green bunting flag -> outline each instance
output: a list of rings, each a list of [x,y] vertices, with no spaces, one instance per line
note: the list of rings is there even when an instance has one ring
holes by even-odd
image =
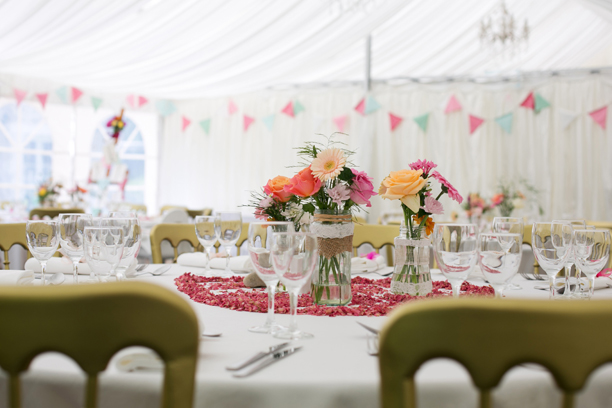
[[[550,107],[550,103],[539,94],[535,93],[535,104],[534,109],[536,114],[540,112],[543,108]]]
[[[171,101],[165,100],[160,100],[155,103],[155,105],[160,114],[165,117],[175,112],[176,111],[176,107]]]
[[[95,97],[91,97],[91,102],[95,112],[96,111],[97,111],[100,106],[102,102],[102,99],[100,98]]]
[[[297,114],[304,111],[305,109],[304,107],[299,101],[295,100],[293,104],[293,111],[294,115],[298,115]]]
[[[428,124],[428,121],[429,113],[423,115],[413,118],[413,119],[417,124],[423,131],[424,132],[426,132]]]
[[[210,131],[210,124],[211,120],[209,119],[205,119],[207,120],[200,121],[199,123],[201,127],[205,132],[208,135]]]
[[[273,126],[274,124],[275,116],[274,114],[270,114],[270,115],[263,117],[262,120],[264,124],[268,129],[268,130],[272,131]],[[294,111],[295,113],[295,108],[296,106],[294,103]]]
[[[365,103],[365,113],[366,115],[374,112],[379,109],[380,109],[380,105],[372,96],[368,96]]]
[[[496,123],[507,133],[510,134],[512,131],[513,113],[509,113],[502,116],[495,118]]]
[[[67,103],[68,103],[68,88],[65,86],[56,90],[56,95],[60,98],[62,102]]]

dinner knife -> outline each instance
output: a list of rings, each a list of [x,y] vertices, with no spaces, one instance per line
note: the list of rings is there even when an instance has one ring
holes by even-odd
[[[287,346],[290,342],[286,342],[273,346],[271,346],[267,352],[259,352],[251,357],[233,364],[226,367],[227,370],[234,371],[239,370],[249,365],[254,363],[263,358],[278,351]]]
[[[233,372],[233,377],[241,378],[246,377],[292,354],[302,348],[302,346],[295,347],[289,348],[274,353],[255,364],[253,364],[241,370]]]

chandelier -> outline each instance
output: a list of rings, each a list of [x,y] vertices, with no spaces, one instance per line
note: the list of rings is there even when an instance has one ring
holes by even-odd
[[[530,33],[530,28],[526,19],[520,24],[513,15],[509,13],[504,1],[502,0],[499,5],[483,18],[480,23],[480,30],[479,35],[481,46],[491,49],[496,54],[500,54],[506,57],[512,57],[517,53],[523,50],[527,45]]]

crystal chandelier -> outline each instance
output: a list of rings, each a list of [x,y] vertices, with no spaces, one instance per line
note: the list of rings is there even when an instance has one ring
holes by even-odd
[[[504,1],[502,0],[499,5],[482,19],[480,23],[480,28],[479,37],[482,46],[490,49],[496,54],[505,57],[512,57],[526,48],[530,33],[530,29],[526,19],[520,24],[511,13],[509,13]]]

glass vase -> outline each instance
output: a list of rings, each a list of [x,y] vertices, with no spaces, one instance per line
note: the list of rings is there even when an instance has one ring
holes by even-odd
[[[330,306],[340,306],[348,304],[352,300],[351,287],[351,266],[353,233],[354,227],[350,212],[340,212],[325,210],[317,210],[314,215],[313,221],[310,225],[310,231],[316,235],[319,249],[319,260],[318,269],[313,275],[311,285],[311,296],[315,304]]]
[[[407,294],[411,296],[425,296],[432,292],[432,282],[429,265],[430,257],[430,241],[426,236],[424,229],[420,231],[418,236],[410,239],[407,235],[407,230],[403,224],[400,228],[400,235],[394,239],[395,252],[394,271],[391,281],[390,288],[391,292],[395,294]]]

